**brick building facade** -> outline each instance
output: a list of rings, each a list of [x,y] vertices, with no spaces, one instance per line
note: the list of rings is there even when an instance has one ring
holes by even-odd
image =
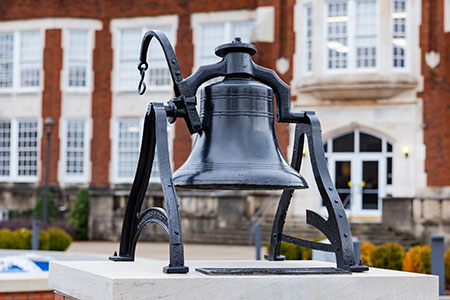
[[[352,199],[348,207],[350,217],[360,221],[380,221],[383,197],[414,197],[418,195],[449,197],[450,175],[449,143],[449,47],[448,0],[380,0],[312,1],[308,0],[212,1],[85,1],[81,2],[45,0],[38,3],[6,0],[0,3],[0,65],[0,117],[2,124],[0,159],[0,206],[9,209],[31,208],[43,183],[45,151],[44,119],[50,117],[56,122],[52,130],[50,156],[50,183],[59,205],[69,207],[79,186],[88,186],[91,191],[91,238],[117,239],[121,220],[136,162],[142,118],[149,101],[168,101],[172,96],[170,82],[157,47],[151,49],[150,68],[154,62],[156,72],[150,74],[149,89],[144,97],[136,94],[137,76],[136,66],[140,36],[147,30],[156,28],[166,32],[174,46],[183,75],[187,77],[200,65],[213,62],[211,56],[214,46],[231,40],[233,35],[240,35],[257,46],[258,52],[254,59],[259,64],[277,71],[279,76],[292,86],[293,108],[300,110],[316,110],[322,121],[331,173],[336,182],[342,178],[341,197]],[[241,226],[266,200],[268,193],[245,193],[179,191],[186,241],[201,241],[201,235],[195,234],[214,227]],[[182,121],[169,128],[173,169],[177,168],[186,160],[192,145],[192,139]],[[309,192],[297,196],[291,213],[294,218],[302,218],[306,207],[322,210],[317,191],[312,187]],[[281,147],[285,155],[291,151],[292,128],[284,124],[276,124]],[[163,196],[154,177],[150,187],[148,206],[161,204]],[[350,138],[356,149],[338,151],[337,144]],[[306,163],[303,170],[309,182],[313,182],[310,168]],[[380,149],[362,150],[372,142]],[[438,54],[440,63],[430,68]]]

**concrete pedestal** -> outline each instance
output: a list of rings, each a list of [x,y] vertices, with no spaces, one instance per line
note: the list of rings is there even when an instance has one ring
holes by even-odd
[[[73,299],[131,299],[135,300],[146,299],[187,300],[212,299],[216,300],[233,299],[254,299],[265,300],[271,299],[334,300],[338,299],[353,300],[373,300],[377,299],[396,300],[438,300],[438,280],[436,276],[418,274],[371,268],[368,272],[348,274],[318,275],[204,275],[194,270],[199,267],[255,267],[264,268],[283,267],[287,268],[310,267],[334,267],[334,264],[315,261],[291,261],[279,262],[257,261],[187,261],[186,265],[190,267],[190,274],[164,274],[161,269],[168,262],[162,261],[137,260],[136,262],[114,262],[110,261],[86,262],[51,262],[48,287]]]

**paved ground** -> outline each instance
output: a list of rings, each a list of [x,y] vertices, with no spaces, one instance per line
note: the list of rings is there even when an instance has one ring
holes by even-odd
[[[185,244],[185,260],[250,260],[255,259],[256,255],[254,246],[241,246],[219,245],[187,244]],[[119,242],[97,242],[88,241],[86,242],[73,242],[67,251],[67,252],[78,253],[87,253],[104,254],[106,258],[119,248]],[[159,259],[168,259],[169,252],[168,243],[137,242],[136,257]],[[265,249],[261,249],[261,255],[265,255]]]

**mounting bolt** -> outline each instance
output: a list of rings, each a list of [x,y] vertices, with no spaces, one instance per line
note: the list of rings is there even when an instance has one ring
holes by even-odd
[[[335,198],[334,202],[337,203],[340,201],[336,199]]]
[[[344,237],[347,238],[349,236],[345,233],[344,232]]]
[[[333,189],[332,187],[328,187],[328,188],[331,192]]]
[[[339,214],[339,218],[342,218],[343,217],[342,214]]]

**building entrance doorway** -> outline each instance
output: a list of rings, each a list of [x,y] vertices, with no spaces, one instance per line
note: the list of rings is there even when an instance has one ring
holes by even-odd
[[[356,221],[380,221],[382,204],[381,199],[386,196],[386,190],[392,183],[392,145],[384,138],[359,130],[356,130],[331,138],[325,143],[325,150],[331,175],[334,181],[338,193],[350,219]]]

